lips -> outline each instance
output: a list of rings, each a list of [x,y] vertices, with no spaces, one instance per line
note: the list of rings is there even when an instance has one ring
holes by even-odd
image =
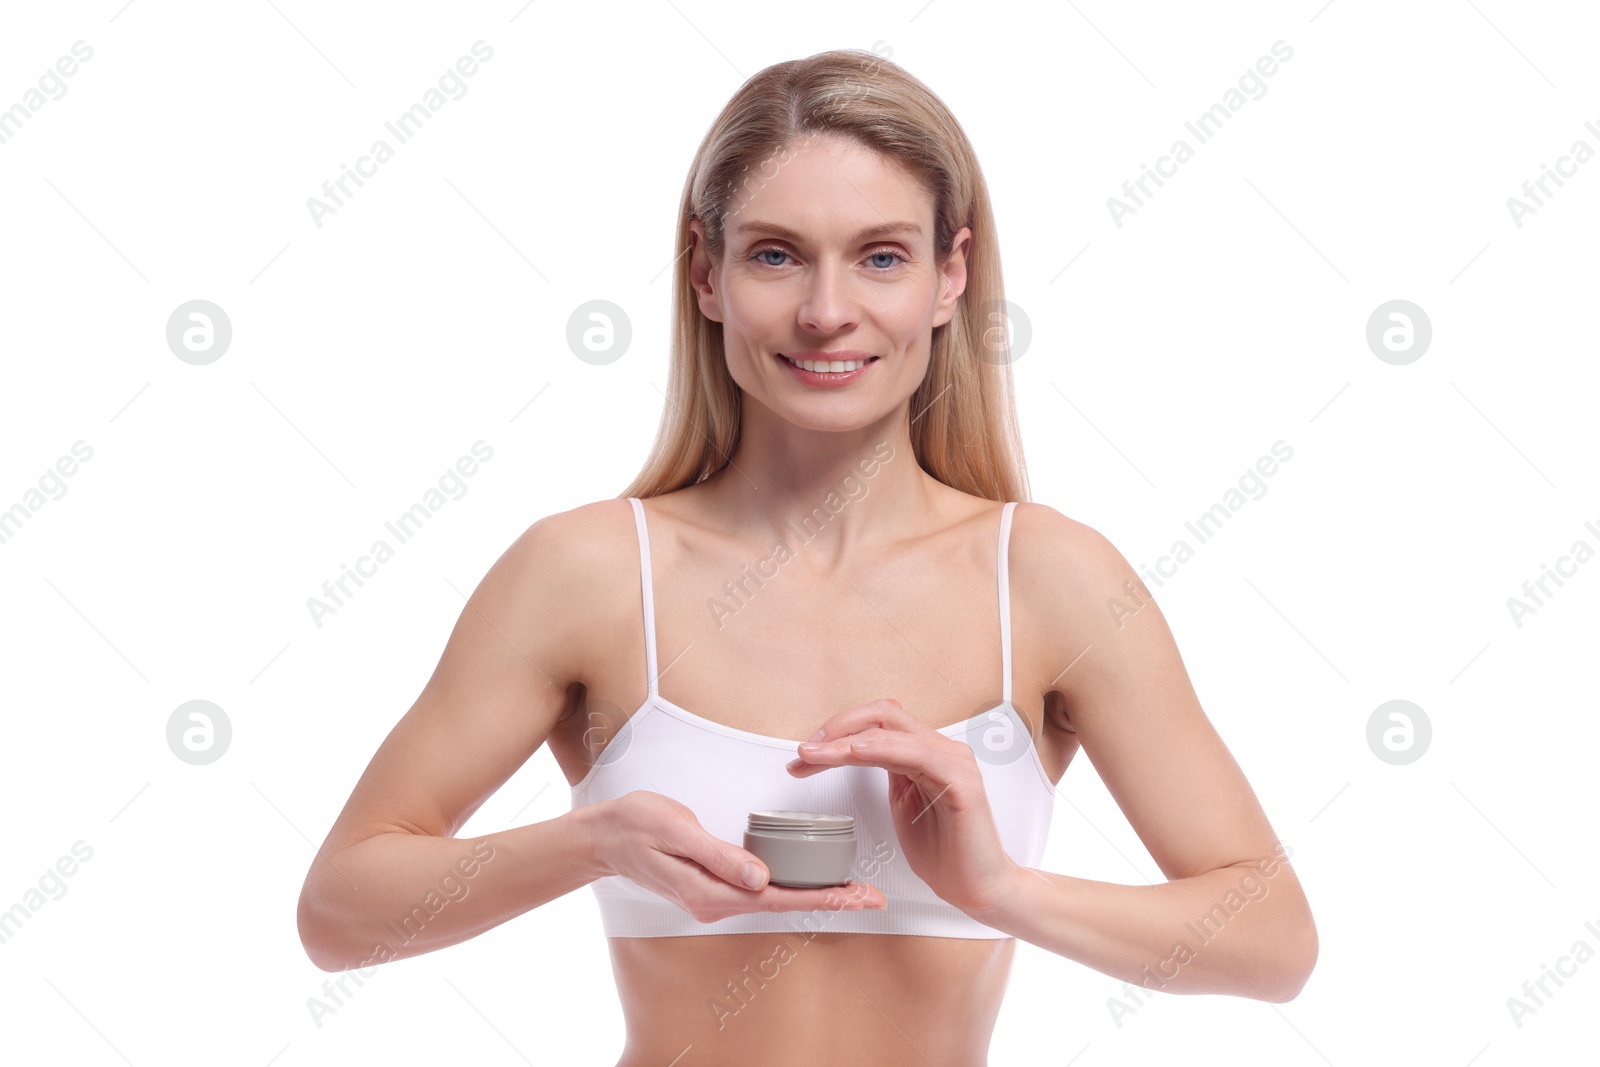
[[[862,360],[873,358],[873,353],[857,350],[803,350],[778,353],[792,359],[812,361],[818,360],[839,361]]]
[[[873,365],[879,361],[878,357],[855,352],[837,351],[812,351],[808,352],[796,352],[793,357],[815,360],[811,365],[826,368],[821,370],[809,370],[794,362],[792,358],[782,353],[774,353],[777,359],[794,379],[805,386],[820,389],[845,389],[869,373]],[[846,367],[852,364],[854,368],[835,371],[827,368],[834,366]],[[847,362],[845,357],[852,357]]]
[[[793,365],[803,362],[814,364],[818,368],[811,373],[821,373],[825,372],[840,373],[846,372],[844,366],[832,371],[831,364],[866,363],[876,361],[879,357],[872,354],[855,350],[804,350],[777,354],[781,358]]]

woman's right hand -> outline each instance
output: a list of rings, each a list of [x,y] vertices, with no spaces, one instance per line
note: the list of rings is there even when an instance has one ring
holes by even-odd
[[[624,876],[681,907],[697,921],[706,923],[749,912],[800,910],[853,910],[887,907],[882,893],[871,884],[852,881],[843,886],[807,889],[771,885],[766,866],[748,850],[710,835],[687,806],[667,796],[647,790],[636,790],[609,802],[608,817],[597,820],[593,847],[596,860],[607,873]],[[746,865],[753,865],[759,888],[752,888],[745,880]]]

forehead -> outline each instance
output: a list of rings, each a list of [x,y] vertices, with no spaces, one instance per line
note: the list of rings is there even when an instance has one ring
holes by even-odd
[[[932,224],[933,202],[927,191],[892,159],[845,138],[826,136],[775,152],[759,167],[747,171],[727,230],[735,239],[765,235],[849,242],[895,237],[904,240],[927,239]]]

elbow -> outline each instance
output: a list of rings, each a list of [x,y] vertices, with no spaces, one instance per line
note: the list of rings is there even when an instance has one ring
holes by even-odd
[[[302,945],[311,963],[319,970],[330,973],[340,973],[351,968],[335,955],[329,953],[326,948],[318,943],[311,942],[302,937]]]
[[[348,964],[327,932],[325,923],[319,921],[317,908],[308,884],[301,894],[297,909],[297,928],[302,948],[313,965],[324,972],[338,972],[348,969]]]
[[[329,973],[339,973],[349,970],[349,967],[338,961],[334,957],[323,955],[308,946],[306,948],[308,957],[317,969]]]
[[[1308,915],[1282,939],[1281,949],[1272,972],[1257,990],[1262,1000],[1271,1003],[1284,1003],[1294,1000],[1300,993],[1310,977],[1319,954],[1319,941],[1314,922]]]

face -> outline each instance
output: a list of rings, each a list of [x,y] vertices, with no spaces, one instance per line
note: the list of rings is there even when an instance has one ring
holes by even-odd
[[[843,138],[825,137],[777,153],[729,204],[723,260],[713,263],[706,249],[700,220],[690,222],[695,244],[690,271],[702,313],[722,324],[728,371],[746,397],[799,426],[825,431],[865,427],[897,412],[926,376],[933,327],[949,322],[965,285],[970,229],[959,230],[946,263],[935,262],[932,197],[892,161]],[[798,369],[787,360],[868,361],[859,371],[826,375]]]

